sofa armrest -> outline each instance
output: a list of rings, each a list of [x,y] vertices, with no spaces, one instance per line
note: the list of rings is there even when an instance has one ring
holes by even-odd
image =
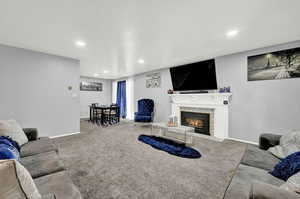
[[[23,130],[27,137],[29,141],[34,141],[38,139],[38,130],[35,128],[24,128]]]
[[[271,147],[275,147],[273,146],[279,145],[280,141],[281,135],[271,134],[261,134],[259,138],[259,148],[264,150],[268,150]]]
[[[249,199],[300,199],[300,195],[296,193],[288,191],[285,190],[280,188],[273,185],[268,184],[259,182],[254,182],[251,186],[250,194],[249,195]]]

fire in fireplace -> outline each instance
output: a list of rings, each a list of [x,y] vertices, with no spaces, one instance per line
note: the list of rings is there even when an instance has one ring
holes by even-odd
[[[195,132],[198,133],[208,135],[210,135],[210,114],[208,113],[201,113],[193,112],[181,111],[181,125],[186,126],[193,127],[195,128]]]

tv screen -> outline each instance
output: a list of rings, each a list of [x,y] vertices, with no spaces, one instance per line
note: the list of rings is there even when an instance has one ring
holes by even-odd
[[[209,60],[196,63],[189,64],[181,66],[170,68],[170,72],[174,91],[183,91],[204,90],[213,90],[217,89],[217,85],[215,67],[215,61],[216,60],[213,59]]]

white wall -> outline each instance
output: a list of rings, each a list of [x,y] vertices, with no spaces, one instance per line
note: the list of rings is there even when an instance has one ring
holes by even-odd
[[[105,105],[110,105],[112,100],[112,80],[101,79],[97,78],[91,78],[81,77],[80,80],[91,81],[95,82],[99,82],[103,84],[103,89],[101,92],[89,91],[80,91],[80,117],[83,118],[89,118],[89,105],[91,105],[93,103],[97,103]]]
[[[218,87],[231,86],[233,94],[233,99],[230,111],[229,137],[233,138],[242,139],[248,141],[258,142],[258,138],[260,134],[265,132],[282,133],[294,129],[300,129],[300,78],[295,79],[281,80],[256,81],[250,82],[247,81],[247,56],[280,50],[300,46],[300,41],[292,43],[261,49],[216,58],[216,66],[218,83]],[[156,112],[155,115],[155,121],[167,121],[168,117],[171,113],[171,108],[167,92],[172,86],[169,69],[160,70],[161,73],[162,83],[160,88],[145,88],[146,74],[134,76],[135,110],[137,110],[136,105],[138,99],[143,98],[149,98],[154,99]]]
[[[32,51],[28,50],[0,45],[0,120],[15,119],[24,127],[37,127],[41,136],[52,136],[80,131],[79,91],[79,76],[80,64],[78,60],[71,59]],[[68,90],[68,86],[72,86],[73,90]]]

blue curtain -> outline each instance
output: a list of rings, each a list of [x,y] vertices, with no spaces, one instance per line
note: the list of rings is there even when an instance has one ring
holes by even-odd
[[[119,81],[117,87],[117,103],[120,108],[120,115],[122,118],[126,118],[127,113],[126,106],[126,81]]]

